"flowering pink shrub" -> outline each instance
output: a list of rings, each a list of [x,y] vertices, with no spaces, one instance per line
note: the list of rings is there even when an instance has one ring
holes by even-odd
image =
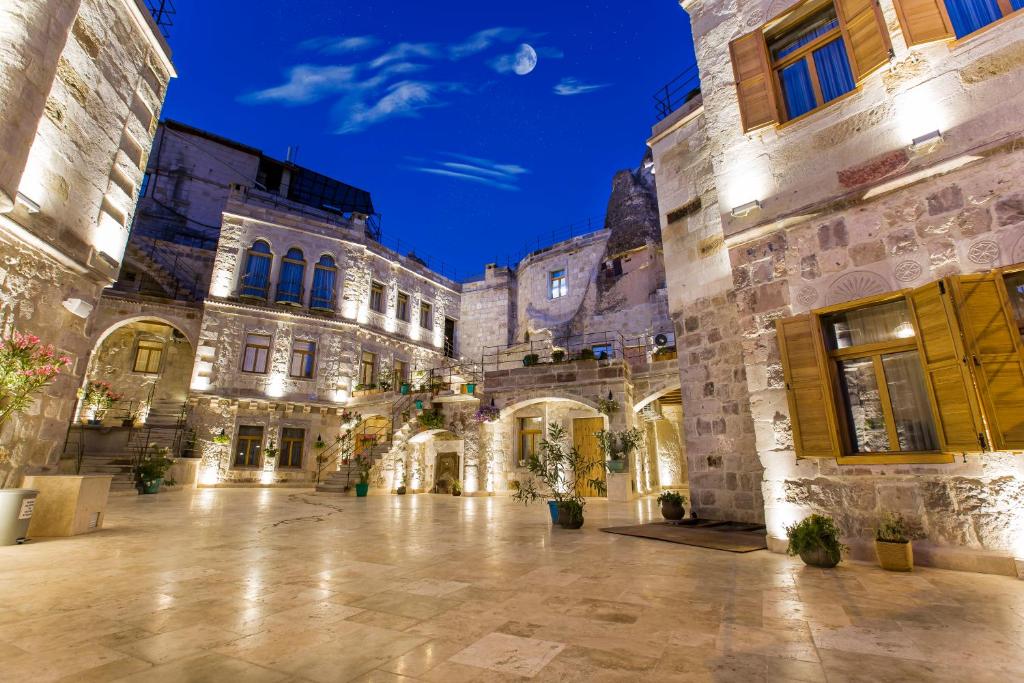
[[[8,334],[0,335],[0,426],[15,412],[23,411],[32,402],[32,395],[50,383],[65,369],[73,363],[70,357],[58,354],[52,345],[43,345],[38,337],[13,330]]]
[[[122,398],[123,394],[114,392],[110,383],[102,381],[90,381],[86,389],[79,391],[79,395],[83,400],[83,405],[94,410],[97,419],[101,418],[103,413],[111,407],[114,403]]]

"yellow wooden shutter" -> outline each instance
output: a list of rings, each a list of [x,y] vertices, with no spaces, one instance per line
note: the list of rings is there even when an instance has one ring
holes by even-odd
[[[907,44],[911,46],[953,37],[955,36],[945,5],[944,0],[894,0],[895,9]]]
[[[967,349],[981,400],[994,450],[1024,450],[1024,353],[1019,332],[1005,292],[1005,287],[1000,272],[953,277],[954,295]]]
[[[775,97],[765,40],[761,29],[732,41],[730,48],[744,132],[775,123],[779,120],[777,103]]]
[[[948,453],[984,451],[982,438],[983,425],[970,370],[967,366],[958,323],[951,302],[946,281],[937,281],[915,290],[908,297],[911,302],[921,362],[924,369],[927,388],[931,399],[933,416],[942,450]]]
[[[852,69],[854,80],[858,82],[887,62],[890,58],[891,48],[888,31],[876,0],[835,0],[837,11]]]
[[[786,385],[795,450],[798,457],[837,457],[841,456],[831,382],[817,318],[807,315],[778,320],[776,326]]]

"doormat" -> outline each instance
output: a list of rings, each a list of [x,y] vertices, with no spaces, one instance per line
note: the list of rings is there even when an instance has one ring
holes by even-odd
[[[736,553],[746,553],[767,549],[766,536],[766,529],[763,525],[707,520],[692,521],[686,519],[687,523],[659,522],[641,525],[605,528],[600,530],[609,533],[651,539]]]

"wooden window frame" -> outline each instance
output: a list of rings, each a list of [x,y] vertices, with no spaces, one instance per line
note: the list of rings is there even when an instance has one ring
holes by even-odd
[[[303,427],[282,427],[280,440],[281,446],[278,458],[277,469],[292,470],[301,470],[304,462],[304,450],[306,434],[307,430]],[[286,432],[290,430],[302,431],[302,438],[297,438],[292,436],[286,437]],[[298,462],[295,464],[285,464],[286,460],[286,454],[288,454],[288,463],[292,462],[296,443],[298,452]]]
[[[240,279],[239,298],[267,302],[269,298],[274,255],[269,243],[264,240],[255,240],[251,246],[246,250],[246,258],[243,272]],[[245,281],[249,271],[250,260],[254,258],[262,258],[268,260],[267,276],[263,287],[259,287],[247,284]],[[254,248],[257,243],[261,243],[266,245],[269,251],[267,252],[258,251]],[[248,294],[244,292],[247,289],[262,291],[262,295]]]
[[[962,46],[973,39],[990,30],[1007,22],[1024,15],[1024,8],[1014,10],[1008,0],[997,0],[1000,10],[1003,12],[1003,16],[996,20],[979,28],[972,32],[962,37],[957,38],[954,32],[950,42],[950,49],[955,49]],[[942,4],[943,11],[946,12],[948,18],[948,10],[945,4],[945,0],[939,0]]]
[[[533,447],[533,455],[538,452],[540,441],[543,440],[544,430],[544,418],[541,416],[524,416],[516,418],[517,438],[517,466],[521,467],[525,467],[528,460],[524,453],[524,437],[528,436],[532,437]],[[540,420],[541,425],[540,429],[524,429],[523,425],[526,420]]]
[[[359,384],[366,386],[376,384],[377,380],[377,375],[379,364],[379,354],[365,349],[360,352],[359,369]],[[365,371],[368,365],[370,368],[370,381],[366,383]],[[371,357],[372,361],[368,363],[366,359],[367,354]]]
[[[831,4],[837,15],[837,24],[835,28],[804,45],[797,48],[777,62],[772,55],[770,47],[771,39],[766,35],[765,40],[772,77],[773,90],[780,118],[780,124],[792,123],[816,112],[850,94],[846,93],[832,100],[825,102],[812,53],[827,44],[843,37],[843,32],[839,24],[838,11],[834,2],[828,0],[821,5]],[[789,117],[782,88],[781,71],[801,60],[806,62],[816,103],[815,107],[795,117]],[[851,80],[853,80],[853,72],[851,66]],[[856,85],[851,93],[858,89]]]
[[[159,375],[163,368],[165,360],[165,354],[167,346],[164,340],[145,337],[139,337],[136,341],[135,350],[132,363],[132,372],[136,374],[155,375]],[[140,353],[145,349],[147,352],[147,358],[146,369],[150,366],[153,351],[158,351],[159,355],[157,361],[157,366],[155,370],[139,369],[139,363]],[[150,345],[159,346],[159,349],[151,347],[144,347],[144,345]]]
[[[553,300],[565,298],[569,295],[568,278],[568,268],[561,268],[549,272],[548,281],[548,296],[549,300]]]
[[[232,469],[247,470],[258,470],[262,468],[263,452],[263,443],[265,436],[265,428],[261,425],[239,425],[236,432],[235,445],[232,456]],[[239,448],[243,442],[247,443],[245,463],[240,465],[238,462]],[[248,428],[261,430],[258,438],[254,435],[242,435],[242,430]],[[253,453],[252,447],[255,443],[255,458],[250,457]],[[249,464],[251,459],[255,459],[255,463]]]
[[[324,265],[318,261],[314,266],[314,273],[313,284],[317,280],[316,275],[318,271],[330,272],[334,274],[333,285],[328,305],[323,304],[323,299],[319,297],[315,297],[316,292],[315,289],[311,290],[310,299],[310,309],[316,311],[333,312],[335,308],[337,299],[337,284],[339,271],[335,261],[335,266],[328,266]]]
[[[305,283],[307,262],[304,257],[304,252],[296,246],[287,251],[285,256],[280,260],[282,265],[278,274],[278,281],[275,296],[275,304],[302,307],[305,296]],[[299,288],[297,294],[297,302],[294,301],[282,300],[281,296],[282,292],[284,268],[284,264],[288,264],[300,266],[302,275],[299,281]],[[303,259],[290,258],[286,255],[294,250],[296,250],[303,254]]]
[[[247,374],[260,375],[264,375],[268,373],[271,353],[273,346],[273,337],[262,333],[246,332],[241,355],[241,372]],[[259,357],[259,350],[265,350],[266,354],[264,361],[262,370],[246,370],[246,358],[250,349],[256,350],[256,354],[254,357],[254,368]],[[262,337],[268,341],[266,346],[249,343],[249,336]]]
[[[294,339],[292,345],[291,354],[289,360],[289,377],[294,379],[307,380],[314,379],[316,374],[316,365],[317,343],[316,341],[305,339]],[[302,374],[297,375],[292,373],[297,356],[301,356],[303,364],[299,367],[306,368],[306,358],[312,359],[311,365],[310,375]],[[297,344],[308,344],[312,346],[312,349],[301,349],[297,348]]]
[[[433,319],[434,315],[432,303],[420,301],[419,320],[420,328],[433,331],[434,327],[434,323]],[[428,324],[424,325],[425,317]]]
[[[382,283],[375,281],[371,282],[369,305],[370,310],[379,314],[384,314],[386,311],[386,286]],[[379,301],[378,305],[374,305],[375,298]]]
[[[397,320],[408,323],[410,320],[410,310],[411,298],[407,293],[399,291],[397,295],[396,304],[396,316]],[[403,312],[403,302],[404,304],[404,315]]]

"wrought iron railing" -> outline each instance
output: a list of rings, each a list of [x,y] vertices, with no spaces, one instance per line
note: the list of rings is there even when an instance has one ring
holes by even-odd
[[[662,121],[695,97],[700,94],[700,80],[699,73],[696,63],[682,72],[653,94],[658,121]]]

